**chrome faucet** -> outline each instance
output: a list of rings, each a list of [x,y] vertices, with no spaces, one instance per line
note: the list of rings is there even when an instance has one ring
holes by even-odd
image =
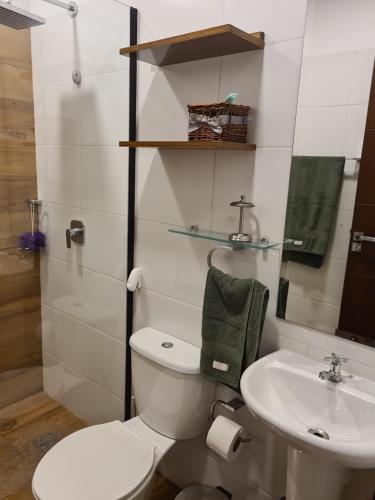
[[[85,235],[85,227],[82,221],[76,220],[72,220],[70,226],[70,228],[66,229],[66,244],[68,249],[71,249],[71,241],[74,241],[75,243],[82,244],[84,243]]]
[[[323,380],[328,380],[335,383],[338,383],[342,381],[341,367],[342,363],[348,362],[348,358],[339,356],[335,353],[331,353],[331,356],[324,357],[324,361],[331,361],[331,365],[329,371],[321,371],[318,376]]]

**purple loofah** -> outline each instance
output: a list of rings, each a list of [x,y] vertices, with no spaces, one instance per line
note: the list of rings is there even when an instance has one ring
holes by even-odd
[[[19,248],[25,250],[34,252],[38,252],[41,248],[45,248],[46,244],[46,239],[45,234],[39,231],[35,231],[34,233],[27,232],[20,235],[19,238]]]

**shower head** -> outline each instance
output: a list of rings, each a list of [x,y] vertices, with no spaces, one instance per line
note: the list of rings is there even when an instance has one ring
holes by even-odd
[[[39,16],[15,6],[10,3],[0,0],[0,25],[4,25],[18,30],[28,28],[45,24],[45,19]]]

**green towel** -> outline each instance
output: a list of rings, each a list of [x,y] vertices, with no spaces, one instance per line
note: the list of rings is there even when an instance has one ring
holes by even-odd
[[[258,281],[251,279],[237,279],[220,271],[213,266],[208,270],[203,309],[201,364],[201,372],[235,389],[239,388],[240,379],[243,372],[257,357],[269,296],[269,290]]]
[[[292,161],[285,228],[283,260],[286,261],[290,260],[316,268],[321,268],[327,250],[334,220],[340,190],[342,183],[345,161],[345,157],[314,157],[294,156]]]
[[[285,279],[284,277],[280,277],[279,282],[278,294],[277,309],[276,316],[281,319],[285,319],[287,304],[288,295],[289,289],[289,280]]]

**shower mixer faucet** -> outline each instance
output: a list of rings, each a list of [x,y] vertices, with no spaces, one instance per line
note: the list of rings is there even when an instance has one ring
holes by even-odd
[[[70,228],[66,228],[66,244],[68,249],[71,249],[71,243],[72,241],[79,244],[84,244],[85,227],[82,221],[76,220],[72,220],[71,223]]]

